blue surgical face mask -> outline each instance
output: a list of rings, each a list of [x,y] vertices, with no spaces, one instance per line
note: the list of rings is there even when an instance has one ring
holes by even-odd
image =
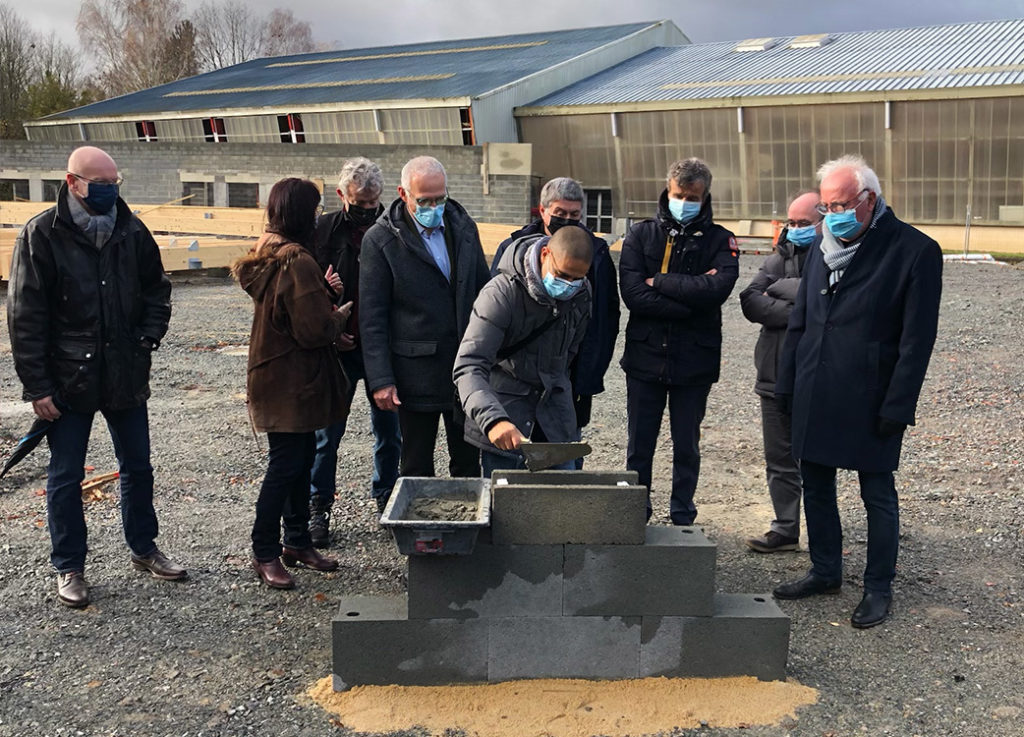
[[[444,204],[440,204],[433,207],[428,207],[417,205],[415,212],[415,217],[420,224],[425,228],[435,228],[440,226],[443,222]]]
[[[851,238],[857,234],[861,228],[861,223],[857,220],[855,209],[850,209],[840,213],[831,213],[826,214],[824,220],[826,226],[835,237],[845,239]]]
[[[686,224],[692,221],[699,213],[702,206],[702,202],[695,202],[688,200],[682,200],[670,198],[668,204],[670,213],[674,219],[682,224]]]
[[[807,247],[813,242],[817,234],[816,226],[812,225],[807,227],[789,228],[787,231],[786,239],[798,247]]]
[[[88,182],[88,195],[82,200],[87,207],[95,213],[102,214],[109,212],[115,205],[119,195],[119,188],[117,184],[110,183],[106,184],[101,184],[94,182]]]
[[[573,297],[579,290],[583,283],[583,279],[579,279],[570,281],[556,277],[553,273],[547,273],[542,280],[546,291],[552,298],[560,301],[564,301]]]

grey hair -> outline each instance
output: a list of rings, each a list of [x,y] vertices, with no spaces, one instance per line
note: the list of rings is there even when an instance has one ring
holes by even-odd
[[[586,211],[586,196],[582,186],[577,180],[567,177],[557,177],[545,183],[540,194],[540,206],[547,208],[553,202],[561,200],[581,203],[582,209]]]
[[[384,183],[381,169],[376,163],[364,157],[355,157],[346,161],[343,166],[339,178],[338,187],[343,193],[347,193],[349,185],[354,185],[357,192],[373,193],[380,195],[384,189]]]
[[[704,184],[705,194],[711,190],[712,174],[708,166],[701,160],[696,157],[675,161],[668,169],[667,181],[675,181],[681,188],[699,182]]]
[[[447,179],[446,171],[440,161],[433,157],[427,156],[419,156],[408,161],[403,168],[401,174],[401,185],[404,190],[408,191],[410,187],[412,177],[415,175],[421,176],[439,173]]]
[[[867,190],[874,193],[878,196],[882,195],[881,186],[878,176],[868,165],[864,158],[858,155],[847,154],[825,163],[818,169],[817,176],[819,183],[832,174],[840,170],[849,169],[854,173],[858,186],[858,191]]]

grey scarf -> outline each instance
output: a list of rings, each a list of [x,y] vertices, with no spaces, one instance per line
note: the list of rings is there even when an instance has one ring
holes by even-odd
[[[116,220],[116,204],[106,213],[94,215],[90,214],[79,200],[69,190],[67,197],[71,216],[74,222],[89,238],[97,250],[102,249],[114,231]]]
[[[833,287],[839,282],[855,255],[867,232],[858,241],[848,244],[843,244],[836,239],[827,226],[822,226],[822,238],[820,246],[826,266],[830,270],[829,277],[829,286]],[[868,230],[873,229],[886,209],[886,203],[882,196],[878,194],[871,223]]]
[[[551,303],[552,299],[547,293],[543,283],[543,278],[541,274],[540,255],[540,249],[548,243],[549,237],[541,237],[529,246],[524,258],[524,268],[528,292],[535,300],[543,304]]]

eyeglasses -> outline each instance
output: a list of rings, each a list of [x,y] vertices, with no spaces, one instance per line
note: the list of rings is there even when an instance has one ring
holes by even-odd
[[[800,228],[809,227],[817,224],[817,221],[811,221],[806,219],[802,219],[798,220],[789,219],[785,221],[785,223],[787,228]]]
[[[864,199],[869,190],[865,188],[858,193],[853,199],[843,203],[836,202],[830,203],[819,203],[815,208],[820,214],[824,215],[830,213],[837,214],[841,214],[848,210],[857,207]]]
[[[71,172],[68,173],[81,180],[91,183],[95,183],[99,185],[115,185],[120,186],[124,181],[123,177],[119,175],[113,180],[107,180],[93,179]]]
[[[415,201],[418,207],[435,207],[446,204],[449,199],[447,192],[446,194],[432,198],[428,197],[416,198]]]

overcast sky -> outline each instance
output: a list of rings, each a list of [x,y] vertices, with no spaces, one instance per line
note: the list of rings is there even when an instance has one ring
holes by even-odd
[[[386,0],[379,2],[340,0],[246,0],[254,10],[268,12],[275,7],[290,8],[298,18],[311,23],[315,40],[328,48],[354,48],[584,27],[664,19],[671,19],[695,43],[756,37],[905,27],[977,20],[1024,18],[1024,0],[774,0],[578,0]],[[38,32],[54,31],[68,43],[78,43],[74,25],[80,2],[76,0],[1,0],[9,5]],[[185,0],[189,11],[199,6],[201,0]]]

